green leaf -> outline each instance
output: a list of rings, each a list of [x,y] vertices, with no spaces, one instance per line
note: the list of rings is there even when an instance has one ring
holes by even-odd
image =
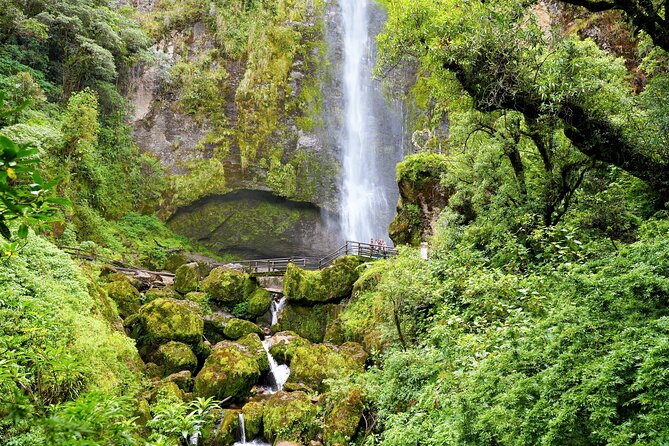
[[[28,237],[29,229],[27,225],[23,224],[21,224],[18,230],[17,235],[20,239],[25,239]]]
[[[66,206],[71,206],[71,201],[65,198],[55,197],[50,197],[45,200],[48,203],[56,204]]]
[[[2,235],[5,239],[10,240],[11,238],[11,232],[8,227],[4,221],[0,221],[0,235]]]

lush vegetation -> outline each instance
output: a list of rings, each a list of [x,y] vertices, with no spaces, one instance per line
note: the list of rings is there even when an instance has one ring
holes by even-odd
[[[205,194],[229,192],[227,160],[234,151],[243,175],[281,195],[299,199],[314,193],[309,155],[288,152],[278,142],[293,138],[290,128],[310,132],[320,124],[321,98],[316,84],[323,28],[321,1],[161,1],[149,15],[107,0],[8,1],[0,12],[0,233],[5,241],[0,258],[0,443],[9,445],[185,445],[193,438],[213,444],[233,444],[242,411],[249,435],[335,445],[660,445],[669,443],[669,192],[667,31],[664,2],[566,0],[549,4],[533,1],[384,0],[389,20],[379,40],[379,74],[407,104],[415,152],[397,166],[401,200],[391,231],[398,242],[431,244],[429,261],[407,246],[395,259],[366,264],[349,257],[316,274],[291,266],[283,284],[289,305],[272,328],[267,320],[273,297],[246,273],[173,259],[172,252],[195,244],[170,232],[154,212],[189,203]],[[139,62],[156,62],[148,49],[152,41],[177,43],[175,64],[165,78],[161,94],[176,99],[174,109],[208,129],[202,149],[212,155],[187,166],[188,173],[167,178],[157,160],[139,152],[125,119],[129,106],[124,96],[130,70]],[[176,272],[174,285],[140,282],[108,268],[73,261],[58,245]],[[269,370],[261,329],[284,330],[270,350],[294,369],[283,390],[264,400],[245,401]],[[312,76],[297,88],[292,77],[296,64]],[[240,410],[224,410],[229,396],[246,403]],[[236,109],[234,124],[226,107]]]

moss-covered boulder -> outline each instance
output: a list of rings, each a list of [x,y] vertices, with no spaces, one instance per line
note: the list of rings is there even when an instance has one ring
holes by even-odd
[[[167,399],[173,401],[185,401],[185,394],[179,387],[176,383],[172,382],[162,382],[155,386],[149,393],[149,400],[151,404],[155,404],[161,400]]]
[[[197,303],[203,311],[210,311],[208,295],[206,293],[197,291],[187,293],[184,297],[184,299],[192,301]]]
[[[350,295],[352,291],[354,282],[358,279],[358,272],[357,267],[362,263],[358,257],[346,256],[335,260],[332,265],[318,271],[308,271],[289,263],[284,277],[283,286],[283,293],[290,301],[311,304],[340,300]]]
[[[186,392],[190,392],[192,389],[192,382],[193,384],[192,373],[188,370],[184,370],[179,372],[171,374],[164,378],[162,382],[172,382],[176,384],[182,391]]]
[[[145,298],[145,302],[149,302],[158,299],[163,299],[167,298],[176,299],[182,299],[181,295],[177,291],[170,287],[165,287],[163,288],[153,288],[146,290],[144,294]]]
[[[307,339],[312,342],[319,343],[323,341],[327,326],[330,322],[336,318],[341,309],[340,305],[330,304],[307,306],[301,306],[289,304],[280,312],[278,323],[272,327],[272,332],[291,331],[302,337]]]
[[[194,372],[197,367],[197,358],[188,345],[180,342],[172,341],[162,345],[158,349],[157,355],[160,359],[160,361],[166,375],[186,370]]]
[[[216,344],[226,339],[224,332],[227,323],[232,317],[229,313],[216,312],[204,316],[204,336],[211,344]]]
[[[232,396],[234,400],[241,400],[247,396],[252,387],[269,368],[267,357],[259,337],[255,334],[250,334],[236,342],[224,341],[216,344],[195,380],[194,395],[198,397],[212,397],[222,399]]]
[[[337,346],[326,344],[313,344],[308,346],[301,346],[296,349],[291,362],[291,372],[288,378],[288,383],[299,383],[304,384],[319,392],[323,392],[328,390],[323,381],[327,379],[332,379],[342,377],[357,372],[363,372],[364,366],[346,351],[340,350]]]
[[[253,439],[259,437],[263,431],[263,424],[262,426],[264,407],[264,402],[260,401],[251,401],[243,406],[242,411],[244,416],[246,435],[247,439]]]
[[[221,424],[216,436],[215,435],[216,440],[214,444],[217,446],[229,446],[233,445],[237,438],[240,430],[239,421],[239,411],[237,410],[228,409],[224,413]]]
[[[195,263],[189,263],[181,266],[176,270],[174,281],[174,289],[182,294],[186,294],[190,292],[197,291],[199,287],[199,282],[201,279],[199,264]]]
[[[141,306],[141,296],[138,290],[126,280],[118,280],[105,284],[103,287],[107,294],[116,304],[120,317],[124,319],[133,314],[137,313]]]
[[[173,299],[157,299],[142,306],[139,313],[144,337],[143,341],[154,344],[162,344],[172,341],[178,341],[196,347],[202,340],[204,324],[199,306],[193,302]]]
[[[295,333],[290,331],[285,331],[274,334],[271,339],[271,343],[269,349],[271,354],[278,362],[290,364],[295,351],[298,347],[312,344],[309,340],[301,337]]]
[[[379,260],[377,261],[364,264],[358,267],[359,276],[353,286],[352,294],[353,298],[357,297],[361,292],[374,291],[381,280],[383,272],[388,269],[388,260]]]
[[[319,416],[320,409],[305,392],[285,392],[281,391],[274,394],[266,401],[263,412],[264,436],[272,442],[282,440],[295,441],[302,444],[317,437],[321,427]]]
[[[250,296],[257,288],[257,282],[249,275],[240,271],[224,267],[219,267],[212,270],[208,276],[202,281],[201,286],[202,291],[206,292],[212,300],[226,304],[233,304],[241,302]]]
[[[241,319],[233,318],[228,318],[223,328],[223,333],[225,337],[232,340],[236,340],[241,338],[249,334],[254,333],[258,335],[262,335],[263,333],[259,326],[249,321]]]
[[[335,399],[331,411],[325,416],[323,440],[326,446],[343,446],[351,444],[351,440],[356,433],[360,424],[363,414],[364,407],[360,388],[354,388],[342,398]]]
[[[246,301],[246,307],[245,312],[248,317],[253,319],[261,317],[270,309],[273,298],[273,294],[263,288],[258,288],[250,295]]]

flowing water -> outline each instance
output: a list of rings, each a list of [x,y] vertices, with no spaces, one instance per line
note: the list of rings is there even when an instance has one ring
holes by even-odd
[[[265,442],[261,440],[254,440],[250,442],[247,442],[246,437],[245,422],[243,413],[238,413],[239,420],[240,432],[240,441],[234,443],[233,446],[271,446],[270,444]]]
[[[375,19],[379,14],[378,6],[370,0],[340,0],[343,26],[343,79],[345,110],[345,119],[341,142],[343,170],[341,205],[342,209],[342,232],[345,239],[365,242],[371,239],[386,238],[389,224],[392,219],[397,198],[397,188],[394,177],[394,165],[402,158],[402,120],[400,115],[391,111],[384,100],[379,82],[372,80],[372,72],[375,61],[375,44],[371,29],[380,22]]]
[[[270,389],[270,393],[274,393],[282,389],[290,374],[290,370],[288,366],[284,364],[278,364],[274,357],[269,352],[270,341],[266,339],[262,342],[263,346],[267,353],[268,360],[270,365],[270,375],[269,377],[271,381]]]
[[[272,301],[271,308],[271,325],[273,326],[277,324],[278,322],[278,316],[282,309],[285,307],[286,303],[286,299],[285,297],[281,297],[278,301],[274,300]]]

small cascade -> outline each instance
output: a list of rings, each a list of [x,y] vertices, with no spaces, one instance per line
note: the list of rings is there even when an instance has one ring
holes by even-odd
[[[271,380],[270,393],[281,391],[290,374],[290,370],[288,366],[284,364],[279,364],[271,354],[269,350],[270,344],[270,340],[266,339],[262,343],[265,350],[266,350],[268,359],[270,366],[270,378]]]
[[[286,305],[286,298],[282,296],[279,300],[273,300],[271,306],[271,325],[273,326],[278,323],[278,316],[281,311]]]
[[[238,415],[240,428],[241,438],[240,440],[242,444],[246,444],[246,437],[245,422],[243,413],[240,412]]]

